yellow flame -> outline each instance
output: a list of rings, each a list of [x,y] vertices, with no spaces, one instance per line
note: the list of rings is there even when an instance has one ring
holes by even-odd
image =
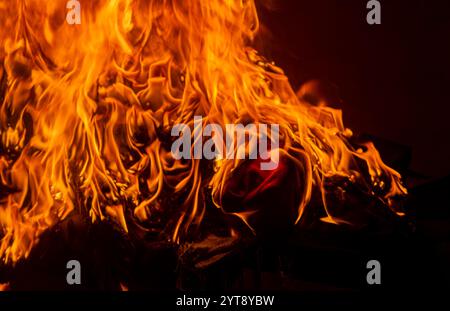
[[[202,173],[199,160],[175,161],[164,138],[174,124],[182,123],[192,125],[193,115],[203,116],[204,122],[222,125],[247,122],[280,125],[281,154],[303,168],[305,188],[299,207],[298,221],[310,199],[312,188],[318,186],[324,193],[323,180],[331,176],[345,176],[354,182],[371,185],[384,183],[381,199],[394,208],[389,199],[407,192],[400,182],[400,175],[385,165],[373,145],[369,143],[363,151],[353,149],[348,142],[349,131],[344,128],[340,111],[325,107],[313,107],[297,98],[282,70],[264,59],[251,46],[260,25],[253,0],[113,0],[81,1],[82,25],[70,25],[65,22],[67,0],[0,0],[0,138],[0,186],[9,191],[0,197],[0,257],[9,263],[28,256],[42,233],[73,213],[87,211],[92,221],[113,220],[127,232],[127,222],[136,221],[143,226],[156,220],[158,214],[167,209],[166,198],[179,198],[178,210],[170,210],[172,220],[164,224],[174,241],[179,241],[187,234],[190,227],[201,222],[205,209],[205,187],[211,187],[214,202],[220,207],[225,183],[240,162],[232,160],[219,160],[211,176]],[[368,181],[358,169],[357,161],[364,162],[370,175]]]

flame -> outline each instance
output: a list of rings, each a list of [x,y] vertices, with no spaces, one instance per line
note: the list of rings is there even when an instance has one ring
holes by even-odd
[[[9,289],[9,283],[0,283],[0,292],[3,291],[8,291]]]
[[[40,1],[36,0],[0,0],[0,203],[0,257],[6,262],[14,263],[28,255],[43,233],[74,213],[79,213],[96,221],[113,221],[127,233],[132,222],[148,229],[157,224],[173,242],[181,242],[196,225],[200,224],[206,208],[207,195],[220,208],[228,179],[243,162],[223,159],[214,161],[214,169],[205,169],[202,160],[176,161],[170,153],[170,130],[173,125],[183,123],[191,126],[194,115],[203,116],[203,125],[210,123],[222,125],[239,123],[280,124],[280,154],[302,168],[304,188],[297,214],[298,222],[310,200],[313,187],[323,193],[323,207],[328,209],[324,183],[327,178],[341,176],[356,184],[363,186],[400,215],[392,199],[406,194],[399,174],[384,164],[372,143],[356,148],[349,143],[352,133],[343,126],[341,111],[324,106],[312,106],[297,97],[283,71],[260,55],[251,45],[258,32],[259,24],[255,3],[251,0],[115,0],[81,1],[81,25],[69,25],[65,19],[67,12],[65,0]],[[341,223],[329,211],[326,221]],[[249,211],[236,214],[245,221]]]

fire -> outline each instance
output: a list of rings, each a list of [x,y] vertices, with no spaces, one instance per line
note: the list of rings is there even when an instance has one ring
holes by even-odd
[[[3,283],[5,284],[0,283],[0,291],[7,291],[9,288],[9,284],[7,283]]]
[[[407,194],[399,174],[384,164],[373,144],[354,147],[349,141],[353,133],[343,126],[341,111],[324,106],[312,106],[297,97],[283,71],[260,55],[251,46],[260,24],[254,0],[113,0],[81,1],[81,25],[66,24],[66,0],[41,1],[35,0],[0,0],[0,228],[0,257],[7,263],[14,263],[28,256],[42,233],[75,213],[88,217],[93,221],[111,221],[127,233],[132,222],[149,231],[156,226],[164,236],[175,242],[183,242],[201,221],[211,200],[220,209],[230,176],[246,161],[220,159],[207,166],[204,160],[175,160],[170,151],[170,131],[174,124],[193,124],[194,115],[203,117],[203,124],[278,124],[280,133],[280,157],[293,162],[301,172],[303,188],[295,217],[299,222],[315,188],[322,194],[323,206],[328,215],[324,220],[338,224],[345,222],[328,210],[325,181],[337,176],[358,185],[401,216],[394,198]],[[255,211],[236,212],[246,224]]]

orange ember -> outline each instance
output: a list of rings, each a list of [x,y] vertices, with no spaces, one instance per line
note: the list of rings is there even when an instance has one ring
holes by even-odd
[[[337,224],[349,222],[331,213],[324,182],[333,177],[343,178],[359,187],[398,214],[403,215],[393,199],[406,194],[398,173],[384,164],[373,144],[355,146],[349,142],[352,132],[343,126],[341,111],[323,105],[313,106],[297,97],[282,70],[261,56],[251,47],[259,25],[254,0],[113,0],[81,1],[81,25],[70,25],[66,22],[67,0],[0,0],[0,257],[4,262],[14,263],[28,256],[42,233],[74,214],[81,214],[94,222],[111,221],[127,233],[131,222],[148,231],[155,225],[172,242],[182,242],[201,221],[210,202],[221,209],[229,178],[247,161],[242,160],[216,159],[205,167],[205,160],[175,160],[171,153],[170,129],[176,124],[193,125],[194,116],[203,116],[203,124],[278,124],[280,133],[279,156],[294,163],[301,175],[302,188],[295,216],[298,223],[309,203],[314,189],[321,193],[323,207],[328,215],[322,220]],[[251,227],[250,219],[256,210],[233,212]],[[169,200],[176,203],[176,210],[167,208]]]

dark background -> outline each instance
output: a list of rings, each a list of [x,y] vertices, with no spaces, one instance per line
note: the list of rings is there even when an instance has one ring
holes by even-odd
[[[284,69],[295,89],[310,79],[321,79],[334,84],[339,88],[344,114],[345,125],[358,133],[366,133],[412,147],[412,170],[430,177],[443,177],[450,174],[450,149],[448,136],[450,132],[449,108],[450,60],[450,0],[380,0],[382,25],[368,25],[366,21],[366,0],[260,0],[259,14],[263,25],[271,33],[265,35],[266,45],[264,53]]]
[[[417,298],[422,298],[425,303],[437,302],[438,296],[446,298],[450,284],[450,199],[448,195],[450,167],[450,149],[447,138],[450,128],[448,101],[449,78],[450,0],[382,0],[382,25],[366,24],[367,0],[258,0],[260,17],[264,27],[265,54],[285,70],[294,88],[311,79],[322,79],[339,86],[345,123],[356,132],[370,134],[412,147],[412,170],[434,178],[411,190],[407,205],[412,220],[407,230],[386,228],[385,232],[348,232],[340,227],[323,225],[320,231],[295,233],[289,240],[280,243],[285,260],[283,268],[289,282],[284,288],[289,303],[298,304],[349,305],[361,298],[361,306],[392,305],[391,293],[404,308],[406,303],[416,306]],[[126,262],[119,254],[129,254],[125,237],[104,224],[73,227],[69,221],[61,225],[64,236],[57,231],[47,233],[28,261],[18,265],[14,271],[3,271],[6,280],[11,280],[13,289],[105,290],[116,289],[117,281],[126,277],[132,280],[130,288],[161,290],[173,287],[176,277],[177,254],[170,245],[147,245],[145,240],[135,247]],[[201,273],[185,276],[193,288],[219,289],[222,295],[231,275],[242,270],[259,276],[255,282],[260,287],[262,282],[275,286],[280,273],[275,266],[279,254],[263,245],[256,251],[249,249],[240,257],[233,258]],[[39,293],[27,300],[22,296],[0,296],[0,301],[6,297],[15,308],[18,302],[33,303],[40,298],[43,302],[59,300],[74,303],[96,302],[142,306],[161,302],[172,306],[178,294],[170,297],[145,292],[137,296],[98,295],[68,296]],[[79,258],[83,264],[84,282],[81,288],[68,288],[65,280],[67,259]],[[382,262],[383,287],[374,289],[365,283],[366,261],[375,258]],[[441,291],[445,295],[428,295]],[[277,297],[281,300],[283,293],[277,292]],[[367,300],[360,292],[370,295]]]

